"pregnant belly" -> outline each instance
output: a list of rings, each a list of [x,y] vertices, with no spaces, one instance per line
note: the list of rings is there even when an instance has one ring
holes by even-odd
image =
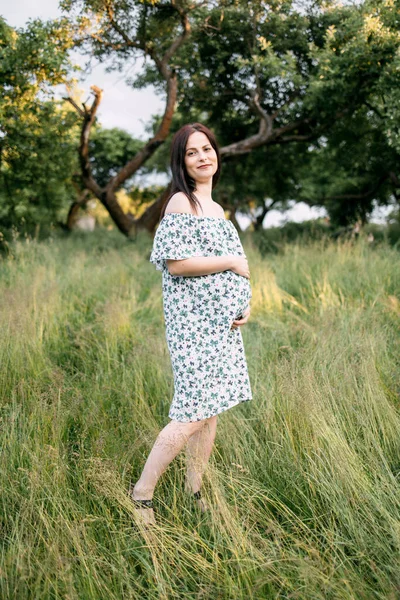
[[[193,298],[196,310],[204,310],[209,314],[222,314],[228,316],[232,321],[238,318],[247,307],[252,296],[251,286],[249,279],[229,270],[223,272],[191,278],[191,282],[193,287]]]

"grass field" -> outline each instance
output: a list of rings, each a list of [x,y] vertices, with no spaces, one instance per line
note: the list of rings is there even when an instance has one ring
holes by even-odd
[[[370,248],[362,239],[356,244],[319,243],[286,246],[281,254],[261,256],[249,237],[243,240],[250,266],[253,292],[251,320],[242,329],[254,399],[219,416],[216,444],[204,482],[204,492],[212,506],[211,515],[199,514],[184,493],[184,454],[177,456],[161,479],[154,498],[159,525],[154,535],[138,530],[125,491],[130,480],[137,478],[160,428],[165,425],[173,392],[173,378],[165,337],[161,292],[161,275],[148,261],[152,240],[142,233],[134,243],[111,231],[43,242],[16,241],[9,256],[0,260],[1,460],[0,540],[1,547],[0,598],[22,600],[221,599],[392,600],[400,599],[400,329],[400,252],[385,246]]]

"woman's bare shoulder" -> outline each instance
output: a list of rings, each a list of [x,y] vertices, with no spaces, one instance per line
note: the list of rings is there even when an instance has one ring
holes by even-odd
[[[185,213],[194,214],[191,207],[189,200],[186,195],[182,192],[176,192],[170,199],[167,206],[165,210],[165,215],[172,212],[179,213]]]
[[[225,218],[225,213],[224,209],[220,204],[216,203],[215,203],[218,208],[220,212],[220,216],[223,218]]]

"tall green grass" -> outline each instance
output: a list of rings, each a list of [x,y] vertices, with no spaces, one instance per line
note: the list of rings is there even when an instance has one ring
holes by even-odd
[[[399,397],[400,253],[386,246],[371,249],[365,243],[317,243],[285,246],[281,254],[262,257],[249,237],[243,240],[250,264],[253,293],[251,320],[242,328],[254,399],[220,415],[215,446],[203,486],[213,510],[202,516],[184,494],[185,454],[178,455],[161,479],[154,498],[159,526],[154,534],[142,531],[135,525],[126,491],[129,481],[138,477],[159,429],[168,422],[168,411],[173,392],[173,377],[165,339],[160,274],[148,261],[152,241],[143,233],[131,244],[110,231],[93,236],[77,235],[44,243],[17,241],[0,264],[1,456],[1,548],[0,597],[6,599],[213,599],[285,598],[307,600],[397,600],[400,596],[400,434]]]

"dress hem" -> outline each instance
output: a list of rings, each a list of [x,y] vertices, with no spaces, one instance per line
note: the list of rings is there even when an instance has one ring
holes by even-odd
[[[204,420],[206,420],[230,409],[244,402],[247,402],[253,399],[253,396],[250,397],[245,399],[238,399],[238,401],[228,407],[220,407],[220,409],[211,414],[207,417],[203,417],[199,419],[191,420],[190,419],[178,420],[177,418],[171,417],[169,413],[168,416],[171,420],[177,421],[175,422],[185,423],[198,422]]]

